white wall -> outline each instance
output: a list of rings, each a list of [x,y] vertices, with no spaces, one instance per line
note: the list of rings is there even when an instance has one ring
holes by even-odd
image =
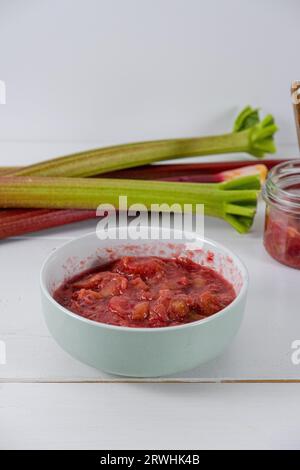
[[[160,137],[192,135],[225,131],[230,127],[234,115],[239,108],[248,103],[261,106],[266,112],[272,112],[276,117],[281,129],[278,139],[281,144],[296,145],[296,140],[289,91],[291,81],[300,77],[298,46],[300,42],[300,2],[296,0],[65,0],[0,0],[0,79],[5,80],[7,89],[6,104],[0,106],[0,141],[8,140],[94,142],[108,143]]]

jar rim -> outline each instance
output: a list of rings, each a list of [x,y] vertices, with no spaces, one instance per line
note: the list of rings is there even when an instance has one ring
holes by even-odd
[[[279,164],[272,168],[263,187],[263,196],[266,202],[279,206],[283,210],[300,214],[300,159],[293,159]],[[296,186],[298,186],[298,192],[296,193],[291,188]]]

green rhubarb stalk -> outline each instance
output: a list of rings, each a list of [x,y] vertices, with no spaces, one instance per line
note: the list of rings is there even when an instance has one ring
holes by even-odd
[[[277,130],[273,117],[269,115],[260,121],[258,110],[247,106],[238,116],[235,121],[233,131],[227,134],[204,137],[172,139],[125,144],[82,152],[63,157],[53,159],[22,168],[12,172],[13,176],[42,176],[87,177],[117,170],[139,166],[165,160],[186,157],[229,153],[244,152],[261,159],[267,153],[274,153],[276,150],[273,137]]]
[[[260,180],[258,175],[250,175],[226,182],[205,184],[197,183],[183,183],[139,180],[101,179],[37,177],[0,177],[0,208],[37,208],[60,209],[95,209],[102,203],[113,204],[117,209],[119,205],[119,196],[127,195],[127,206],[137,203],[144,204],[149,210],[152,204],[180,204],[183,210],[185,204],[192,204],[194,212],[197,204],[204,204],[204,214],[222,218],[232,225],[238,232],[245,233],[251,227],[256,210],[258,192],[260,188]]]

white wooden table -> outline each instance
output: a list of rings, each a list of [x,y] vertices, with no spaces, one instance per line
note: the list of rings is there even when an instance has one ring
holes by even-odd
[[[263,211],[262,203],[251,234],[240,236],[223,222],[215,219],[206,219],[205,235],[221,242],[237,253],[247,265],[250,275],[250,286],[246,315],[240,332],[223,356],[197,369],[176,376],[153,380],[128,380],[110,376],[78,362],[60,349],[48,333],[41,314],[38,277],[41,263],[48,253],[69,239],[93,230],[96,222],[91,221],[0,242],[0,340],[6,344],[6,364],[0,365],[0,449],[31,448],[100,448],[174,448],[199,449],[226,448],[300,448],[300,365],[294,365],[291,359],[293,341],[300,339],[299,272],[276,263],[265,253],[262,243]],[[87,144],[7,144],[1,143],[1,164],[25,164],[46,157],[86,148]]]

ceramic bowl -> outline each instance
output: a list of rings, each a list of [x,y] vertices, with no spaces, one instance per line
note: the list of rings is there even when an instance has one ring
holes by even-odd
[[[193,244],[185,243],[181,240],[130,240],[110,239],[100,240],[95,232],[73,240],[60,247],[50,254],[42,266],[40,280],[43,312],[49,331],[60,346],[72,356],[89,365],[112,374],[135,377],[154,377],[174,374],[196,367],[213,359],[222,353],[235,336],[240,326],[244,313],[248,283],[248,275],[245,266],[235,254],[220,244],[210,240],[194,237]],[[178,326],[155,328],[138,328],[122,327],[105,324],[86,319],[71,312],[56,302],[52,296],[55,289],[66,279],[92,267],[126,255],[131,256],[188,256],[194,261],[213,268],[234,285],[237,296],[234,301],[220,312],[202,320]]]

